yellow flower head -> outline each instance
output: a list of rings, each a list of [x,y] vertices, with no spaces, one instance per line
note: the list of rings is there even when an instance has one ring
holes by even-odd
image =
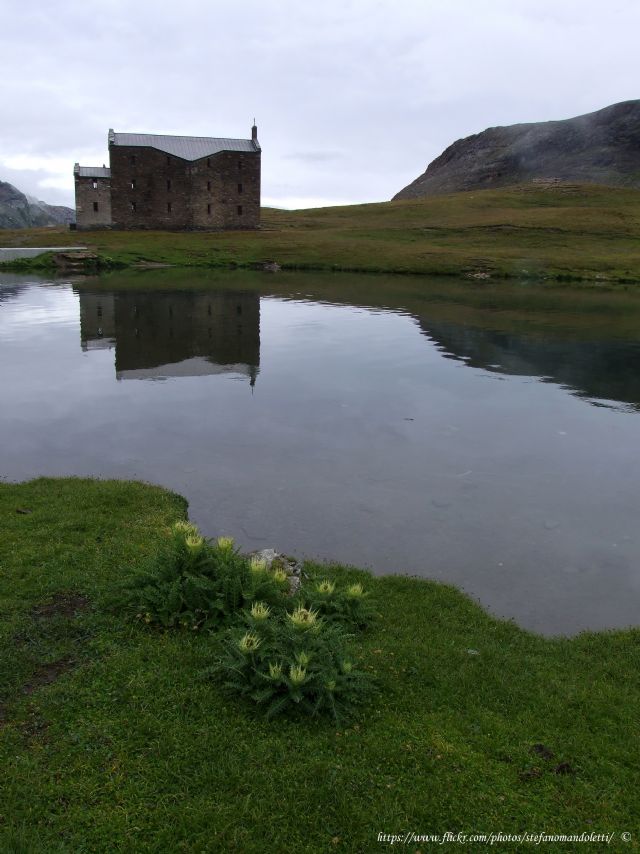
[[[266,570],[266,561],[256,556],[250,558],[249,564],[251,572],[258,574],[264,573]]]
[[[270,608],[265,602],[257,601],[252,604],[251,610],[251,614],[254,619],[258,621],[262,621],[268,619],[270,612]]]
[[[269,663],[269,674],[271,678],[275,680],[280,678],[282,674],[282,663]]]
[[[245,654],[249,654],[257,650],[261,643],[260,639],[254,632],[248,632],[239,640],[238,645],[239,649]]]
[[[343,673],[348,674],[352,672],[353,667],[353,663],[348,660],[346,660],[342,662],[341,668],[343,672]]]
[[[316,628],[319,624],[317,616],[318,612],[312,609],[307,609],[302,606],[298,606],[293,613],[288,615],[295,628],[304,630],[312,628]]]
[[[316,585],[316,590],[322,594],[329,595],[333,593],[335,588],[335,584],[328,580],[324,579]]]
[[[273,574],[274,579],[278,582],[281,583],[286,582],[288,577],[286,572],[282,569],[276,569]]]
[[[173,526],[173,531],[179,534],[186,535],[198,535],[198,529],[196,525],[187,521],[182,520],[177,522]]]
[[[364,595],[364,590],[360,582],[355,584],[351,585],[347,588],[346,593],[349,598],[362,598]]]
[[[301,666],[306,668],[309,663],[311,658],[309,654],[303,651],[299,653],[295,656],[296,662]]]
[[[232,550],[234,543],[233,538],[229,537],[221,537],[223,536],[217,538],[217,546],[219,550],[224,552]]]
[[[192,552],[199,552],[202,548],[204,544],[204,539],[200,536],[189,535],[185,537],[185,544],[188,550]]]
[[[305,668],[299,665],[291,665],[289,672],[289,678],[294,686],[298,686],[302,685],[305,681],[307,676]]]

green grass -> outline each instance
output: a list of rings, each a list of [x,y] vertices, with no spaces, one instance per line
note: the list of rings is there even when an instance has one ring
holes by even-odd
[[[143,563],[185,508],[184,500],[157,488],[134,483],[44,479],[22,484],[0,484],[0,708],[0,852],[301,852],[386,850],[377,833],[466,831],[631,832],[635,840],[625,845],[618,836],[607,850],[638,851],[640,631],[583,634],[573,639],[544,639],[492,618],[454,588],[402,577],[373,578],[362,572],[333,566],[328,573],[360,579],[375,593],[382,615],[377,626],[361,637],[362,660],[379,681],[380,695],[353,725],[337,731],[330,723],[278,720],[269,724],[198,676],[214,656],[215,638],[150,631],[127,622],[108,608],[114,586]],[[72,593],[83,607],[42,608],[48,603],[69,604]],[[57,677],[45,685],[46,666],[58,662]],[[553,755],[546,758],[532,749],[542,743]],[[558,844],[552,850],[573,852],[577,846]],[[435,846],[410,846],[402,850],[436,850]],[[490,850],[524,850],[514,844]]]
[[[86,243],[106,263],[129,265],[154,263],[209,267],[246,266],[273,259],[286,268],[454,275],[488,274],[493,277],[548,278],[564,281],[587,279],[640,283],[640,191],[587,185],[546,188],[531,186],[463,193],[428,199],[295,211],[264,209],[261,231],[210,233],[123,232],[102,231],[78,233],[55,229],[3,232],[3,245],[46,246]]]

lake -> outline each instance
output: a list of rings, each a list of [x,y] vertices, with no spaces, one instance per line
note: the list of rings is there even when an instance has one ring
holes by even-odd
[[[1,475],[5,480],[70,475],[140,479],[166,486],[188,498],[191,517],[207,536],[230,535],[247,551],[270,546],[293,555],[364,565],[377,573],[406,573],[456,584],[493,613],[548,635],[640,623],[640,296],[622,292],[407,277],[162,270],[69,281],[0,273]]]

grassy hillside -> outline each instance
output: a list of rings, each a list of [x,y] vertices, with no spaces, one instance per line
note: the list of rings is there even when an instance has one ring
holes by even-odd
[[[459,275],[566,279],[577,278],[640,282],[640,191],[592,186],[528,187],[466,193],[428,199],[295,211],[263,210],[263,228],[257,232],[209,233],[111,232],[72,233],[58,228],[2,232],[0,240],[5,246],[70,245],[82,242],[116,262],[131,265],[157,262],[185,266],[246,266],[269,259],[289,268],[377,271]]]
[[[361,580],[374,593],[382,618],[360,638],[362,665],[377,677],[380,692],[367,709],[347,727],[309,720],[263,719],[201,675],[217,654],[216,638],[191,632],[162,632],[131,624],[107,606],[113,586],[142,565],[186,507],[179,497],[142,484],[67,479],[0,485],[0,850],[9,854],[58,854],[112,852],[370,852],[388,850],[378,834],[483,832],[612,833],[611,851],[636,851],[638,767],[633,747],[639,738],[639,630],[581,635],[572,639],[544,639],[492,618],[452,587],[401,577],[374,578],[352,569],[327,567],[324,574]],[[400,846],[410,852],[436,850],[436,842]],[[481,850],[521,850],[529,845],[480,845]],[[575,843],[559,843],[553,851],[576,851]]]

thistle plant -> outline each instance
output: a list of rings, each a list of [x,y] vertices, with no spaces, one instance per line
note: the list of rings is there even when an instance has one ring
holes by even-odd
[[[295,629],[302,631],[306,631],[310,629],[317,630],[320,625],[318,618],[318,612],[304,607],[300,605],[292,613],[288,615],[288,618]]]
[[[239,634],[237,630],[230,630],[222,646],[222,653],[213,672],[229,693],[243,697],[263,711],[268,718],[287,713],[303,713],[315,716],[328,716],[339,722],[350,716],[358,704],[371,695],[371,679],[355,666],[348,653],[349,637],[340,626],[325,624],[315,618],[312,624],[318,628],[312,631],[297,627],[290,614],[256,624],[253,630]]]
[[[220,537],[213,544],[201,536],[196,526],[182,520],[172,527],[170,536],[146,570],[128,583],[127,600],[134,613],[144,615],[138,618],[147,624],[164,628],[201,629],[212,630],[242,618],[244,611],[259,603],[252,613],[253,622],[267,619],[272,608],[284,612],[288,600],[282,585],[266,569],[264,562],[250,561],[240,554],[229,537]]]
[[[301,595],[303,603],[307,608],[315,610],[320,618],[328,622],[339,624],[351,629],[363,629],[371,623],[375,616],[375,612],[370,602],[368,593],[361,583],[353,583],[343,588],[339,588],[334,582],[327,579],[320,580],[304,586]]]
[[[251,615],[254,620],[260,622],[269,618],[271,610],[267,604],[261,601],[257,601],[252,604],[250,612]]]

